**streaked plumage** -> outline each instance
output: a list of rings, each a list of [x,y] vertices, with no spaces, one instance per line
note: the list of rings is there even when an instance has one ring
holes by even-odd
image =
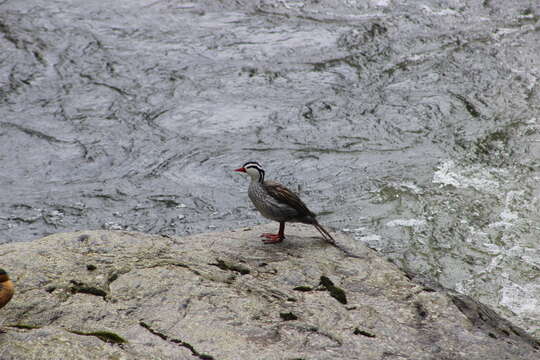
[[[14,286],[5,270],[1,269],[0,270],[0,308],[4,307],[11,299],[14,293]]]
[[[259,163],[252,161],[246,163],[240,168],[234,171],[244,172],[251,176],[251,181],[247,194],[259,212],[265,217],[280,223],[280,228],[278,234],[262,234],[263,237],[268,238],[263,242],[270,243],[281,242],[284,238],[284,227],[285,222],[296,222],[313,225],[321,234],[326,241],[334,243],[334,239],[318,222],[315,215],[296,194],[281,184],[273,181],[265,181],[265,171]]]

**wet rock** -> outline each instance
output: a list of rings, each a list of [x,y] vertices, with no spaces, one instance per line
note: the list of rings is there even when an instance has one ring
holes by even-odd
[[[274,245],[260,243],[259,233],[272,230],[276,225],[272,224],[246,230],[179,237],[156,236],[122,231],[85,231],[87,240],[80,242],[81,233],[56,234],[33,242],[6,244],[1,247],[3,265],[10,273],[19,290],[11,302],[1,310],[0,359],[45,359],[91,359],[126,358],[155,359],[377,359],[394,357],[408,359],[536,359],[540,357],[539,343],[485,306],[457,293],[433,285],[428,290],[371,250],[343,235],[336,235],[337,244],[356,255],[352,257],[326,243],[308,226],[289,226],[286,242]],[[88,272],[88,264],[94,264],[93,270]]]

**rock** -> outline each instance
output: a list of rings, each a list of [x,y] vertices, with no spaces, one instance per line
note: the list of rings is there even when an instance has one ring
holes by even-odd
[[[335,235],[339,246],[355,256],[351,257],[320,239],[311,227],[300,225],[287,226],[287,241],[280,244],[266,245],[261,243],[258,233],[276,230],[273,223],[244,230],[174,238],[121,231],[85,231],[52,235],[32,242],[7,244],[0,247],[2,266],[9,272],[18,289],[11,302],[0,310],[0,359],[216,359],[540,359],[539,343],[483,306],[462,295],[420,284],[371,250],[343,235]]]

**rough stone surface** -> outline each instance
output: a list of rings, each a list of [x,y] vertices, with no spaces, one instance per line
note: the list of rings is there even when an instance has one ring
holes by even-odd
[[[260,242],[258,233],[276,230],[274,224],[234,231],[173,238],[118,231],[85,231],[52,235],[34,242],[6,244],[0,247],[1,264],[10,274],[16,285],[16,293],[12,301],[0,311],[0,359],[276,359],[539,359],[539,343],[485,307],[467,298],[440,288],[422,285],[372,251],[342,235],[336,235],[338,243],[357,257],[351,257],[322,241],[310,227],[300,225],[287,227],[288,238],[283,244],[265,245]]]

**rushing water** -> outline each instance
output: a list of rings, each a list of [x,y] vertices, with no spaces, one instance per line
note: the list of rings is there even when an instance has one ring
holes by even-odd
[[[267,167],[267,177],[277,179],[298,191],[326,226],[349,232],[401,266],[480,299],[540,339],[540,168],[538,160],[540,153],[540,7],[537,1],[401,1],[383,0],[361,1],[156,1],[128,0],[108,2],[93,0],[5,0],[0,2],[0,242],[29,241],[50,233],[92,228],[123,229],[178,235],[234,228],[264,221],[247,201],[247,179],[230,171],[248,160],[259,160]]]

